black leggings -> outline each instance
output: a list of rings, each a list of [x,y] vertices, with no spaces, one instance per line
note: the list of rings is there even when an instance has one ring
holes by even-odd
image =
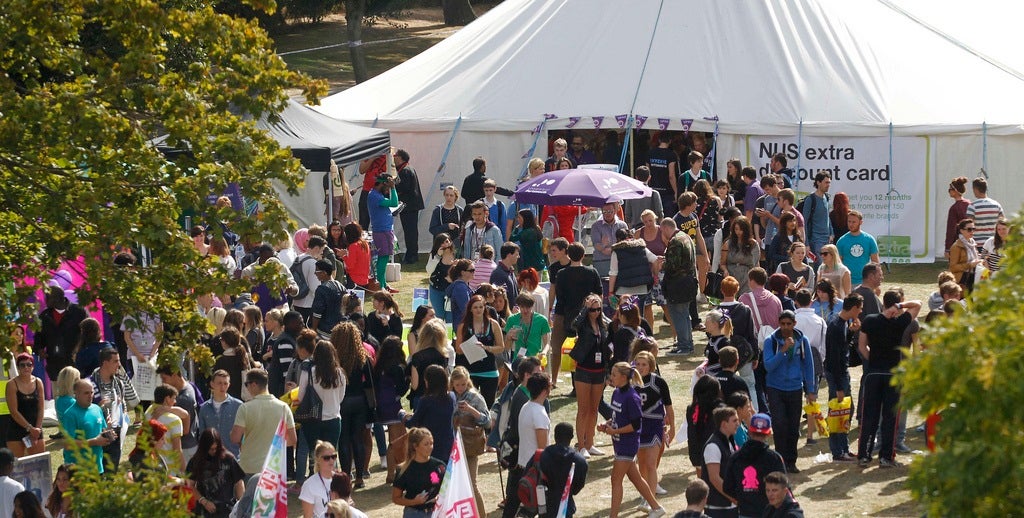
[[[494,403],[498,385],[499,379],[498,377],[481,377],[471,374],[470,376],[471,380],[478,391],[484,398],[488,409],[492,407]]]
[[[363,430],[366,426],[369,415],[369,411],[365,396],[361,395],[346,395],[341,405],[341,433],[339,443],[339,451],[342,472],[352,475],[353,459],[356,463],[356,474],[352,479],[362,479],[361,472],[367,467],[362,465],[365,461],[366,453],[363,438]]]

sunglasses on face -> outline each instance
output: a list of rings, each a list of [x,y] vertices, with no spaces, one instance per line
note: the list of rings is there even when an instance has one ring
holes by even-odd
[[[601,311],[601,308],[599,307],[595,307],[593,308],[588,308],[588,311],[592,313]]]
[[[334,455],[325,455],[320,458],[323,460],[330,460],[332,461],[337,459],[337,454],[332,454]]]
[[[976,228],[974,227],[965,227],[967,228],[962,229],[969,232],[975,232]]]
[[[473,272],[477,271],[475,269],[475,268],[471,268],[464,271]]]

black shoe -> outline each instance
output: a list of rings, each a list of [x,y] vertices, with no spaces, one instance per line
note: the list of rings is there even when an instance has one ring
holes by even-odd
[[[63,434],[59,432],[49,435],[49,439],[52,441],[60,440],[63,439]]]
[[[787,473],[792,474],[800,473],[802,471],[794,464],[796,463],[790,463],[785,465]]]
[[[576,391],[574,387],[566,396],[567,397],[572,398],[576,398]]]

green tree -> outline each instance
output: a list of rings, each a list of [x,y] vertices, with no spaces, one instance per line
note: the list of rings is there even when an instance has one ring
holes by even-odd
[[[179,349],[195,352],[208,365],[209,352],[193,346],[207,324],[195,311],[196,293],[238,293],[250,287],[196,252],[178,220],[189,211],[206,211],[206,221],[232,221],[232,230],[253,241],[282,239],[290,223],[270,184],[276,180],[295,193],[304,176],[297,160],[253,124],[254,117],[279,111],[287,100],[286,88],[299,88],[314,102],[325,86],[291,70],[274,54],[272,42],[255,22],[215,13],[209,0],[6,0],[0,14],[0,275],[0,349],[8,347],[13,323],[32,323],[38,309],[29,300],[35,288],[19,282],[26,275],[46,280],[46,272],[64,258],[85,257],[90,285],[77,291],[84,303],[99,299],[114,316],[145,312],[160,315],[170,333],[164,341]],[[208,194],[221,192],[230,182],[238,182],[244,197],[258,202],[262,210],[256,217],[242,218],[228,210],[214,211],[205,201]],[[143,247],[153,251],[153,265],[131,269],[113,266],[113,255],[122,249]],[[150,141],[165,134],[169,145],[188,150],[169,162]],[[250,0],[251,7],[272,13],[274,0]]]
[[[1024,278],[1024,249],[1021,245],[1019,230],[1010,234],[1010,243],[998,275],[980,284],[970,297],[968,309],[948,319],[937,320],[925,330],[922,339],[928,350],[903,363],[906,371],[899,376],[905,405],[926,412],[941,411],[941,421],[937,427],[935,453],[917,458],[911,469],[909,485],[915,497],[925,505],[930,516],[1014,516],[1024,508],[1024,386],[1019,378],[1024,369]],[[1012,228],[1021,229],[1019,218]]]

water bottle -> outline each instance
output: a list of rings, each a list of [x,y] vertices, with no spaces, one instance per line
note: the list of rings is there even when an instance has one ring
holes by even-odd
[[[546,495],[547,487],[544,485],[538,485],[536,489],[537,493],[538,511],[538,516],[544,516],[547,514],[546,501]]]
[[[549,272],[546,266],[542,268],[542,276],[541,278],[542,282],[549,282]]]

